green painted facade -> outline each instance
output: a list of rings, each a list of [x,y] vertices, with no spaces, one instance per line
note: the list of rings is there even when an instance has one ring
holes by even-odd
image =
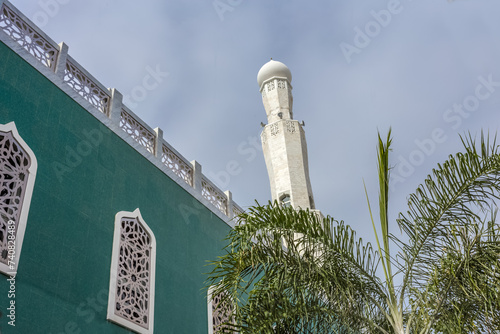
[[[214,260],[223,247],[223,239],[230,228],[223,220],[197,201],[194,197],[98,120],[39,72],[0,41],[0,123],[5,124],[14,121],[20,135],[31,148],[38,160],[38,170],[15,285],[16,327],[7,325],[6,310],[9,286],[6,275],[0,275],[0,333],[73,333],[128,333],[131,332],[106,320],[106,314],[115,214],[120,211],[133,211],[138,207],[144,219],[155,235],[157,243],[154,333],[207,333],[207,305],[204,284],[207,260]]]

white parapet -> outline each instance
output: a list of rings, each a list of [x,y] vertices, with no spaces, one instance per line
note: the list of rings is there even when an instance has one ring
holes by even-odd
[[[230,192],[225,193],[217,187],[205,176],[201,172],[201,165],[195,161],[191,163],[163,139],[163,132],[160,128],[153,129],[131,110],[123,104],[123,95],[114,88],[107,88],[91,75],[87,70],[68,54],[68,47],[64,42],[56,43],[22,13],[7,0],[0,0],[0,40],[67,94],[98,120],[150,161],[229,225],[234,227],[233,216],[233,208],[243,211],[232,199]]]

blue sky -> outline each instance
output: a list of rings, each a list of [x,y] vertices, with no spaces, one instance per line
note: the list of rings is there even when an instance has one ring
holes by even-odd
[[[404,210],[407,196],[414,191],[436,164],[461,148],[458,133],[470,132],[476,135],[482,129],[497,131],[500,120],[500,2],[492,0],[350,1],[247,0],[139,1],[119,0],[50,0],[28,1],[12,0],[13,4],[39,25],[57,42],[64,41],[69,45],[69,53],[105,86],[116,88],[125,95],[131,95],[151,70],[169,74],[160,76],[157,87],[141,97],[128,99],[130,108],[151,126],[163,128],[165,139],[189,160],[197,160],[202,164],[204,173],[224,190],[231,190],[234,198],[243,208],[252,205],[255,198],[263,204],[270,199],[269,181],[259,142],[260,122],[267,122],[256,79],[258,69],[271,58],[284,62],[293,73],[294,117],[306,123],[311,179],[316,205],[323,213],[347,221],[364,239],[373,240],[363,185],[363,177],[373,202],[377,203],[376,143],[377,129],[384,135],[392,126],[394,141],[391,163],[396,177],[390,194],[392,230],[397,233],[395,219],[398,212]],[[238,168],[227,168],[236,161]]]

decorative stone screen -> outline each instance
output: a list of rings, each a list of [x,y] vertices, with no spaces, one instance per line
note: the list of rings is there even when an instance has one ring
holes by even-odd
[[[45,39],[37,30],[33,28],[12,9],[3,4],[0,9],[0,28],[8,35],[44,65],[54,71],[58,53],[58,49]]]
[[[64,73],[64,82],[70,86],[74,90],[96,108],[103,113],[107,115],[109,110],[110,97],[108,92],[101,88],[86,74],[84,70],[77,66],[75,61],[70,61],[69,56]]]
[[[208,306],[209,324],[209,334],[223,333],[223,328],[228,328],[227,324],[233,320],[232,314],[233,312],[233,304],[230,299],[224,291],[216,295],[212,295],[212,287],[209,291],[209,302]]]
[[[279,133],[279,125],[278,123],[274,123],[270,125],[271,131],[270,129],[271,135],[272,136],[277,136]]]
[[[120,128],[122,129],[149,152],[154,154],[155,150],[155,135],[151,132],[131,115],[122,109],[120,117]]]
[[[296,131],[295,123],[297,122],[294,121],[286,121],[286,124],[287,132],[291,133],[295,133]]]
[[[242,214],[243,212],[238,206],[234,205],[233,206],[233,210],[234,216],[238,216]]]
[[[192,187],[193,181],[193,168],[185,162],[175,153],[171,149],[165,145],[162,145],[162,152],[161,159],[162,163],[175,173],[178,176],[184,180],[188,184]]]
[[[144,222],[138,209],[133,212],[121,212],[117,214],[115,221],[115,232],[113,244],[113,250],[108,311],[108,319],[130,329],[142,333],[153,333],[154,287],[155,263],[155,252],[156,244],[153,234]]]
[[[275,88],[275,84],[274,80],[272,81],[271,81],[266,84],[267,88],[268,93],[269,92],[274,90]]]
[[[0,272],[7,274],[16,272],[30,204],[36,170],[36,159],[33,153],[26,144],[19,136],[13,122],[6,125],[0,125]]]
[[[224,193],[220,192],[217,187],[216,187],[207,179],[204,176],[202,179],[202,196],[205,198],[224,214],[227,215],[227,198]]]

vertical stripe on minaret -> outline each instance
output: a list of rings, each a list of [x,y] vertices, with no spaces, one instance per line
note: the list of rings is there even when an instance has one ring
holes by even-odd
[[[269,177],[273,201],[278,201],[286,205],[291,205],[295,208],[310,209],[315,209],[314,200],[309,176],[307,147],[303,125],[293,119],[293,113],[292,108],[293,102],[291,82],[292,78],[291,73],[287,66],[280,62],[271,60],[260,69],[257,78],[268,120],[268,124],[264,128],[261,135],[263,150]]]

